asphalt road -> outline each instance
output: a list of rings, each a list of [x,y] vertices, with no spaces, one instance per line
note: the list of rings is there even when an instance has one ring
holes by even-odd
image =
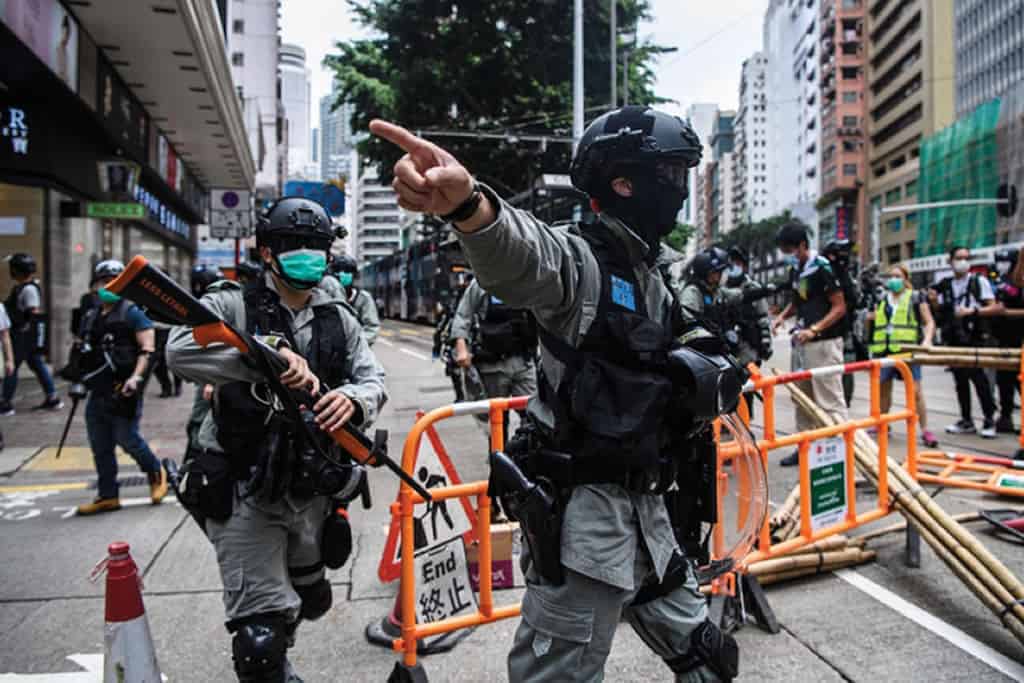
[[[89,583],[88,574],[112,540],[127,540],[144,577],[144,599],[162,671],[170,681],[232,681],[229,636],[223,627],[220,580],[212,549],[196,525],[171,498],[159,507],[148,504],[148,492],[131,461],[124,459],[122,498],[132,503],[119,513],[91,518],[75,517],[74,506],[92,497],[94,478],[82,418],[77,416],[66,453],[58,462],[52,456],[67,412],[34,414],[27,407],[38,400],[38,386],[27,377],[16,403],[18,415],[0,420],[7,444],[0,463],[0,681],[68,680],[53,675],[83,670],[70,656],[103,652],[103,582]],[[897,533],[872,542],[878,560],[842,575],[828,574],[766,589],[783,630],[772,636],[750,624],[736,634],[742,649],[742,679],[776,681],[977,681],[1024,680],[1024,649],[924,545],[921,569],[903,566],[903,536]],[[290,657],[306,681],[384,681],[397,659],[393,652],[367,644],[363,629],[388,613],[394,602],[398,583],[382,584],[376,576],[397,483],[385,470],[372,472],[373,509],[354,508],[355,554],[347,566],[331,575],[336,605],[321,621],[303,625]],[[391,452],[396,455],[417,411],[449,403],[453,395],[438,363],[429,363],[431,329],[388,321],[375,349],[387,369],[391,399],[378,426],[390,430]],[[452,652],[424,658],[425,669],[434,681],[505,680],[504,658],[516,624],[512,620],[478,628]],[[160,401],[150,387],[143,430],[160,457],[181,458],[191,388],[180,398]],[[667,680],[667,669],[623,623],[607,665],[606,678],[611,681]],[[441,425],[440,434],[464,482],[486,476],[484,435],[471,418],[456,418]],[[925,368],[926,393],[934,432],[957,418],[951,377],[937,368]],[[937,499],[950,513],[1013,505],[1014,501],[948,488]],[[1007,435],[993,441],[940,434],[943,448],[1007,455],[1015,449],[1015,440]],[[971,525],[984,544],[1019,576],[1024,576],[1024,551]],[[769,471],[771,500],[780,502],[797,480],[797,472],[772,463]],[[867,377],[860,377],[852,413],[867,414]],[[780,391],[778,427],[792,430],[792,410]],[[781,340],[770,366],[787,367],[787,350]],[[520,590],[498,591],[499,604],[520,600]],[[902,428],[895,428],[893,452],[900,454]],[[871,491],[859,492],[860,508],[874,501]]]

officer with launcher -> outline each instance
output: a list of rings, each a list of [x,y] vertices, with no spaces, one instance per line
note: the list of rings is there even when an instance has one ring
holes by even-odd
[[[255,234],[265,273],[244,288],[230,280],[214,284],[201,301],[214,314],[278,351],[289,367],[273,382],[236,349],[225,345],[200,346],[189,327],[175,327],[166,348],[171,369],[193,383],[215,385],[214,406],[202,424],[197,442],[182,469],[181,499],[200,519],[215,548],[221,572],[228,629],[233,635],[232,648],[235,671],[240,681],[264,682],[297,681],[286,656],[301,619],[319,619],[332,605],[332,593],[324,569],[342,566],[352,537],[346,519],[336,511],[365,487],[363,468],[349,460],[328,434],[349,423],[361,428],[373,423],[386,399],[383,370],[366,343],[360,325],[348,308],[317,287],[326,272],[328,251],[336,234],[323,206],[301,197],[282,197],[260,216]],[[291,410],[281,410],[280,391],[307,397]]]
[[[571,167],[572,183],[591,197],[599,220],[586,226],[553,227],[503,201],[442,148],[383,120],[371,122],[371,131],[407,152],[395,166],[394,186],[404,209],[433,213],[452,223],[483,289],[510,307],[528,309],[538,322],[541,352],[538,391],[528,406],[529,428],[509,444],[509,456],[492,456],[492,488],[526,496],[523,507],[508,499],[510,512],[521,515],[527,541],[527,588],[508,666],[510,681],[600,680],[620,617],[625,617],[648,646],[664,659],[677,681],[731,680],[738,670],[736,641],[711,622],[689,558],[681,554],[664,494],[670,486],[711,484],[712,475],[691,476],[696,449],[690,437],[695,425],[687,416],[734,408],[744,374],[718,352],[722,344],[695,325],[687,325],[659,267],[660,240],[671,231],[688,192],[687,174],[700,161],[701,143],[687,122],[643,106],[628,106],[599,116],[584,132]]]

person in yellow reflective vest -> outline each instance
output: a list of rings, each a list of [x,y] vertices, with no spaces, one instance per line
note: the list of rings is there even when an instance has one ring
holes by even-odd
[[[901,264],[895,264],[890,267],[885,283],[886,293],[875,311],[868,313],[867,319],[873,322],[873,330],[869,349],[874,359],[900,353],[904,344],[932,345],[936,326],[925,292],[915,292],[911,286],[908,268]],[[927,429],[925,398],[922,389],[922,379],[920,366],[911,364],[910,368],[915,385],[915,397],[923,443],[929,447],[935,447],[938,443],[933,433]],[[880,408],[883,413],[889,411],[892,401],[893,379],[901,377],[894,367],[882,367],[880,375]]]

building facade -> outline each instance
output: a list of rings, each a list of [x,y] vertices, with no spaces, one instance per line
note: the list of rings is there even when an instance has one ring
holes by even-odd
[[[793,76],[797,81],[798,100],[796,124],[797,138],[796,157],[796,202],[804,204],[812,204],[818,200],[821,190],[821,116],[819,46],[820,40],[820,28],[819,7],[822,0],[806,0],[799,5],[796,23],[801,32],[796,45],[792,67]]]
[[[868,154],[867,193],[869,209],[914,203],[917,199],[920,146],[922,137],[929,136],[952,123],[954,116],[954,97],[953,2],[938,2],[931,0],[871,0],[867,5],[867,116]],[[891,264],[914,256],[918,215],[911,213],[883,214],[877,227],[871,230],[870,248],[865,258]]]
[[[955,0],[956,118],[964,117],[984,102],[1007,93],[1014,85],[1024,80],[1024,7],[1021,3],[1003,0]]]
[[[707,204],[705,213],[706,221],[704,228],[706,246],[713,244],[723,235],[733,230],[737,226],[736,216],[737,212],[734,197],[734,164],[735,134],[734,125],[736,117],[736,111],[720,111],[715,119],[709,141],[711,149],[711,161],[706,170],[706,190]]]
[[[718,108],[717,104],[697,103],[687,108],[686,113],[687,119],[701,141],[703,149],[700,164],[689,171],[691,195],[684,205],[684,221],[695,226],[698,222],[697,199],[700,195],[695,189],[704,169],[711,159],[710,139],[715,119],[718,113]]]
[[[734,220],[738,223],[754,222],[769,216],[767,145],[768,135],[767,112],[767,57],[761,52],[757,52],[743,62],[739,91],[739,105],[734,126],[735,132],[735,166],[733,190],[735,210]]]
[[[232,0],[223,4],[225,11],[223,18],[225,45],[231,69],[231,78],[242,107],[249,144],[256,166],[256,198],[261,203],[280,195],[283,189],[287,159],[281,157],[281,152],[286,151],[285,136],[285,121],[280,100],[278,67],[280,35],[279,0]]]
[[[332,93],[320,99],[320,152],[321,178],[326,181],[348,174],[351,153],[356,148],[350,122],[353,111],[352,103],[342,102],[335,110],[331,110],[338,98],[337,85],[336,83]]]
[[[822,172],[821,198],[818,203],[820,240],[824,243],[833,238],[848,239],[865,245],[870,219],[867,210],[865,185],[867,162],[867,152],[864,117],[866,113],[865,76],[866,47],[864,43],[864,27],[866,8],[862,0],[822,0],[820,57],[821,69],[820,95],[822,110],[821,166]]]
[[[196,250],[197,225],[206,222],[210,187],[251,190],[255,173],[241,108],[232,88],[230,70],[221,39],[222,19],[213,3],[188,3],[192,12],[155,13],[148,4],[78,3],[72,9],[54,0],[0,4],[0,190],[0,256],[24,251],[36,259],[48,324],[48,353],[52,364],[63,365],[70,347],[72,308],[88,288],[94,265],[112,257],[126,262],[139,253],[176,279],[186,279]],[[7,268],[0,269],[0,290],[9,291],[11,284]]]
[[[282,44],[279,51],[279,64],[281,88],[281,102],[284,109],[287,126],[287,179],[320,180],[320,168],[313,165],[311,121],[311,73],[305,62],[306,57],[305,50],[300,46],[292,44]]]
[[[354,256],[362,264],[366,264],[388,255],[402,247],[402,233],[403,219],[402,212],[397,202],[397,196],[389,184],[382,183],[374,166],[365,164],[359,174],[355,190],[356,203],[353,215],[353,223],[355,235],[354,248]]]

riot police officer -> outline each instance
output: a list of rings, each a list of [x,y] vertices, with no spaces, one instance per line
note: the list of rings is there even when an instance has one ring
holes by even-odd
[[[537,319],[541,351],[538,393],[531,399],[525,453],[518,457],[525,474],[551,493],[540,496],[552,513],[545,529],[527,523],[527,585],[520,622],[508,660],[509,680],[600,680],[617,625],[624,615],[647,645],[666,661],[678,681],[732,679],[739,663],[736,642],[710,621],[689,561],[681,556],[663,494],[673,466],[688,460],[679,449],[684,415],[670,406],[698,409],[701,403],[685,396],[668,375],[669,358],[697,352],[679,342],[713,337],[687,326],[659,267],[660,239],[672,230],[687,194],[688,170],[700,161],[701,143],[687,122],[643,106],[629,106],[601,115],[585,130],[573,161],[571,178],[600,211],[594,224],[557,228],[513,207],[480,182],[447,151],[390,123],[373,121],[370,131],[400,146],[407,154],[396,164],[394,186],[405,209],[433,213],[452,223],[482,288],[512,308],[527,308]],[[713,376],[725,384],[733,369]]]
[[[264,375],[256,371],[237,350],[218,344],[204,349],[194,341],[191,328],[174,328],[167,348],[171,368],[192,382],[215,385],[214,408],[202,423],[197,444],[183,468],[189,478],[183,492],[205,518],[205,529],[215,548],[222,578],[228,630],[233,634],[232,648],[235,670],[240,681],[274,681],[295,680],[286,656],[300,620],[320,618],[329,608],[333,599],[324,566],[336,546],[331,537],[341,523],[334,511],[362,485],[362,467],[345,463],[327,434],[348,422],[362,428],[373,423],[386,399],[383,370],[365,342],[359,324],[348,308],[319,289],[334,234],[327,211],[317,203],[301,197],[285,197],[272,204],[260,217],[255,234],[265,273],[245,288],[230,280],[214,284],[201,301],[229,323],[250,333],[276,349],[289,365],[278,381],[285,387],[317,395],[321,387],[327,389],[297,420],[282,410]]]
[[[822,256],[828,259],[839,282],[847,305],[843,323],[844,345],[844,363],[869,359],[868,350],[864,342],[864,318],[867,312],[858,306],[861,299],[859,288],[851,270],[851,255],[853,244],[849,239],[831,239],[822,250]],[[842,376],[844,397],[847,407],[851,406],[855,385],[855,377],[851,372]]]
[[[743,367],[752,362],[758,365],[763,361],[770,359],[773,353],[770,315],[765,301],[761,299],[757,301],[748,301],[735,308],[736,314],[735,319],[739,340],[738,348],[735,354],[738,361]],[[774,291],[774,286],[765,287],[751,278],[748,271],[750,262],[749,252],[741,246],[731,246],[728,251],[730,265],[726,272],[725,288],[738,290],[752,295],[767,289]]]
[[[1000,347],[1007,348],[1019,348],[1024,342],[1024,291],[1012,282],[1011,274],[1018,257],[1018,250],[1014,248],[999,248],[994,255],[995,268],[998,278],[994,286],[996,301],[1001,307],[1001,314],[992,319],[992,332]],[[996,373],[996,380],[1000,402],[1000,414],[996,424],[996,431],[1002,433],[1017,433],[1013,420],[1015,395],[1021,389],[1017,371],[999,369]]]
[[[487,294],[475,279],[465,290],[460,300],[452,322],[450,337],[454,342],[454,361],[463,369],[474,365],[480,374],[488,398],[496,398],[534,394],[537,388],[536,377],[537,329],[535,320],[526,308],[510,306],[498,297]]]
[[[122,447],[148,476],[152,503],[160,503],[168,491],[167,473],[139,431],[147,367],[155,346],[153,324],[139,307],[104,288],[125,269],[118,260],[105,260],[95,266],[93,276],[100,304],[85,313],[80,331],[79,362],[80,380],[89,391],[85,414],[88,436],[98,475],[97,496],[93,502],[80,505],[76,511],[80,516],[120,510],[115,446]]]
[[[358,276],[358,267],[355,260],[347,253],[333,258],[329,268],[332,275],[340,285],[343,298],[350,305],[363,328],[363,333],[368,343],[371,347],[379,336],[380,322],[376,305],[371,294],[367,291],[358,287],[355,283]]]

